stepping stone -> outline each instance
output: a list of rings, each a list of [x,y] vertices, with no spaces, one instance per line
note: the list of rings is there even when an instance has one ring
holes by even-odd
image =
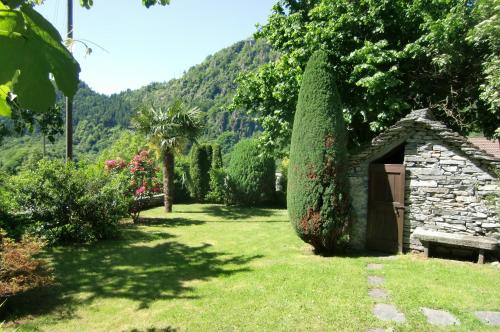
[[[390,256],[384,256],[378,257],[379,259],[384,260],[395,260],[399,258],[399,256],[397,255],[392,255]]]
[[[475,316],[482,322],[487,325],[494,326],[500,326],[500,312],[490,311],[477,311],[473,313],[475,314]]]
[[[374,288],[369,290],[368,294],[372,299],[381,301],[382,300],[387,300],[389,297],[387,293],[382,289],[378,288]]]
[[[421,308],[422,313],[426,316],[427,320],[427,322],[433,325],[446,326],[456,325],[460,325],[460,323],[458,319],[450,313],[444,310],[437,310],[426,308]]]
[[[378,286],[383,284],[385,280],[383,277],[375,276],[368,276],[368,284],[371,286]]]
[[[370,329],[366,332],[386,332],[386,330],[379,328],[373,328],[375,329]]]
[[[378,303],[380,304],[376,304],[373,310],[374,315],[379,319],[385,321],[392,321],[396,322],[401,323],[406,321],[405,315],[397,310],[397,309],[394,305],[386,304],[382,304]]]
[[[381,270],[383,267],[383,265],[381,264],[368,264],[367,267],[368,270]]]

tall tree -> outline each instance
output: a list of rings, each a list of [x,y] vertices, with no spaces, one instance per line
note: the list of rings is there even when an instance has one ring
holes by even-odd
[[[288,176],[287,203],[290,219],[298,235],[305,241],[311,244],[317,253],[328,253],[333,251],[342,237],[346,232],[349,220],[349,207],[345,165],[347,153],[346,149],[345,128],[341,104],[336,85],[334,72],[331,67],[327,53],[323,51],[316,51],[311,57],[306,67],[303,83],[300,89],[292,136]]]
[[[203,128],[202,121],[202,113],[196,108],[188,108],[180,101],[176,101],[165,109],[152,107],[148,108],[141,108],[133,120],[134,123],[139,132],[145,135],[149,141],[158,150],[162,164],[164,199],[165,212],[172,212],[173,194],[174,169],[175,163],[175,153],[181,150],[187,142],[194,141],[201,133]]]
[[[314,51],[320,49],[326,50],[330,55],[342,100],[350,142],[358,143],[368,140],[414,108],[432,107],[435,114],[454,128],[464,133],[480,130],[491,137],[500,122],[499,99],[499,45],[500,7],[497,0],[440,0],[418,1],[397,0],[383,1],[359,0],[278,0],[266,25],[259,27],[255,37],[267,40],[275,50],[281,52],[281,57],[273,63],[261,66],[259,70],[247,73],[239,79],[239,86],[233,105],[250,109],[258,116],[264,130],[263,138],[265,147],[278,148],[289,144],[298,94],[307,60]]]

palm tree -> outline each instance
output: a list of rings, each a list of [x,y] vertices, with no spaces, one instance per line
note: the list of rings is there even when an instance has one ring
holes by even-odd
[[[188,108],[180,101],[175,101],[172,105],[165,109],[152,107],[148,108],[141,108],[138,112],[133,121],[138,131],[146,135],[151,144],[159,153],[162,163],[163,178],[164,204],[166,212],[172,212],[173,192],[173,186],[175,158],[175,153],[182,149],[187,142],[196,140],[200,133],[203,127],[202,122],[202,114],[198,108]]]

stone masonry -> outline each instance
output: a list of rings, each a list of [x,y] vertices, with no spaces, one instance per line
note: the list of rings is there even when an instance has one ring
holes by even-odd
[[[364,249],[368,214],[368,169],[371,162],[383,156],[404,143],[404,164],[406,169],[405,192],[405,213],[403,243],[404,250],[423,250],[422,244],[411,236],[416,227],[436,230],[444,232],[493,237],[500,240],[499,201],[499,183],[500,160],[475,147],[463,137],[453,132],[440,122],[435,120],[428,110],[418,110],[411,113],[372,141],[371,145],[359,153],[351,156],[349,177],[354,220],[351,235],[353,247]]]

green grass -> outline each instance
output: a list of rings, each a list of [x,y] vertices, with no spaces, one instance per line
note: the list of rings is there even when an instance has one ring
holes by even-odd
[[[456,331],[489,331],[471,315],[474,310],[500,310],[500,270],[490,266],[434,259],[424,261],[410,255],[393,260],[382,260],[372,257],[319,257],[312,254],[309,246],[298,239],[288,221],[285,210],[227,208],[213,205],[176,205],[173,214],[166,216],[160,208],[143,213],[148,225],[125,225],[123,239],[103,242],[87,247],[61,247],[52,249],[46,254],[54,266],[58,283],[51,287],[31,292],[10,300],[7,308],[11,313],[7,320],[10,327],[18,326],[20,331],[220,331],[290,331],[364,331],[372,327],[393,327],[397,331],[422,331],[437,330],[425,322],[418,309],[423,306],[449,310],[463,323]],[[370,273],[387,277],[386,287],[395,303],[407,316],[408,324],[379,323],[372,315],[373,302],[367,295],[367,277]],[[381,261],[385,266],[383,271],[366,271],[366,263]]]

